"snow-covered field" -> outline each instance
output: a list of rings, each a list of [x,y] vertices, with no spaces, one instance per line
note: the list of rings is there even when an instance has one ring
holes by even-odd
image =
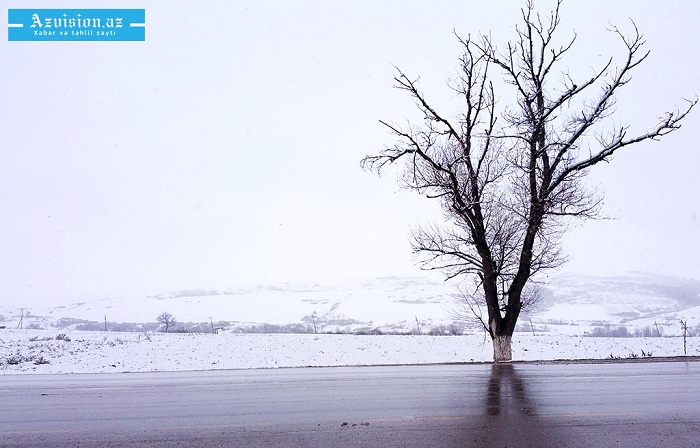
[[[143,296],[106,298],[83,302],[0,303],[0,373],[83,373],[265,368],[311,366],[339,366],[468,362],[484,362],[492,360],[491,344],[472,316],[455,314],[454,285],[428,278],[390,277],[324,284],[288,284],[181,291]],[[561,276],[547,280],[539,310],[522,315],[514,337],[513,352],[514,360],[588,359],[682,356],[681,320],[687,324],[689,334],[700,335],[700,282],[640,273],[614,277]],[[153,321],[162,310],[174,313],[179,321],[169,335]],[[688,338],[687,355],[700,357],[700,336]],[[453,331],[464,332],[464,336],[428,336]],[[608,336],[669,336],[667,337],[612,337]],[[105,328],[111,331],[85,331]]]
[[[315,366],[342,366],[474,362],[485,362],[492,359],[491,344],[480,335],[450,336],[434,336],[420,335],[400,336],[390,335],[372,336],[315,334],[248,334],[222,333],[216,334],[106,333],[73,331],[58,334],[55,330],[1,330],[0,335],[0,374],[37,373],[42,374],[164,371],[269,368]],[[559,335],[534,335],[517,334],[513,342],[514,360],[590,359],[678,356],[683,356],[683,339],[678,337],[634,338],[601,338]],[[688,338],[687,355],[700,356],[700,338]]]

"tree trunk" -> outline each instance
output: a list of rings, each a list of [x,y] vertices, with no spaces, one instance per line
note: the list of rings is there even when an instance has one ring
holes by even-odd
[[[512,355],[511,342],[512,336],[508,335],[498,335],[493,338],[493,350],[494,362],[510,362],[512,359]]]

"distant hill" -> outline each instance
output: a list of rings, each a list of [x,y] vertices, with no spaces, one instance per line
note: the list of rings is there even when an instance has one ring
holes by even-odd
[[[384,277],[371,279],[325,283],[291,283],[239,286],[219,290],[205,289],[177,291],[148,296],[134,296],[99,298],[92,301],[35,306],[29,309],[22,322],[23,327],[56,328],[103,329],[106,316],[108,330],[147,331],[157,329],[156,316],[165,310],[174,314],[181,324],[174,329],[205,331],[222,327],[265,332],[293,331],[350,332],[368,333],[395,332],[448,333],[455,330],[471,332],[479,331],[479,323],[473,319],[466,321],[455,318],[459,314],[466,314],[454,297],[456,285],[424,277]],[[646,331],[669,335],[680,333],[680,319],[686,320],[690,328],[700,325],[700,281],[643,273],[631,273],[623,276],[589,276],[565,274],[546,277],[541,285],[543,298],[536,312],[522,316],[518,331],[581,334],[614,330],[622,326],[631,333]],[[15,329],[20,319],[19,304],[1,304],[0,309],[0,325]]]
[[[630,328],[639,329],[650,327],[663,333],[665,328],[666,334],[678,334],[680,330],[680,319],[686,320],[689,326],[700,326],[700,281],[645,273],[632,273],[621,276],[585,276],[570,274],[555,276],[544,287],[545,293],[541,312],[536,315],[539,322],[551,322],[558,319],[573,325],[592,327],[610,325],[623,325]]]

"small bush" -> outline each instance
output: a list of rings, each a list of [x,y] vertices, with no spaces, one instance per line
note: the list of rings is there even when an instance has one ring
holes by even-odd
[[[60,340],[64,341],[69,342],[71,341],[70,336],[69,338],[66,334],[60,333],[62,334],[58,334],[55,338],[56,340]]]
[[[104,340],[108,346],[113,347],[117,346],[118,345],[123,345],[128,343],[128,341],[117,337],[113,340],[108,341],[106,337],[105,338]]]
[[[16,355],[10,355],[4,359],[2,363],[8,365],[16,365],[20,364],[25,361],[25,359],[22,355],[18,354],[14,354]]]
[[[29,338],[29,340],[30,342],[45,341],[53,340],[53,338],[49,337],[44,337],[40,338],[37,336],[36,336]]]
[[[2,359],[0,359],[0,366],[17,365],[27,362],[32,362],[37,365],[45,364],[49,364],[50,362],[40,355],[27,355],[17,352],[17,353],[9,355]]]

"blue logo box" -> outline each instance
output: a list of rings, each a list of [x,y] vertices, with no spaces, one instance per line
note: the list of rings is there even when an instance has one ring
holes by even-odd
[[[145,41],[145,9],[8,9],[8,41]]]

